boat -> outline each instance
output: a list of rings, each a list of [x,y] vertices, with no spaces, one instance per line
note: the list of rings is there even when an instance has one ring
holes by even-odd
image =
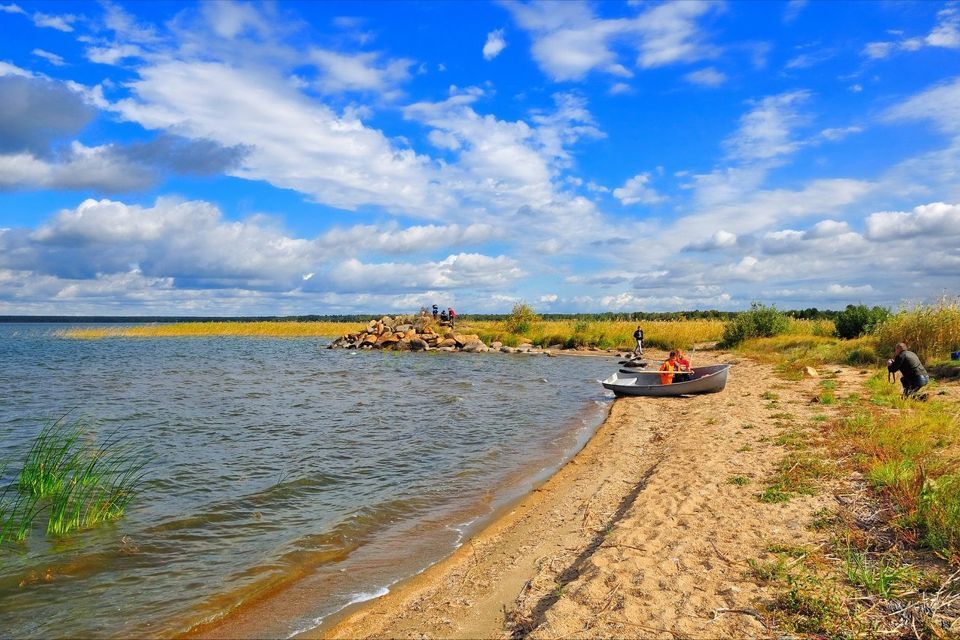
[[[614,392],[616,396],[652,396],[659,397],[718,392],[724,389],[731,364],[720,364],[696,367],[690,380],[668,384],[660,384],[660,371],[620,370],[601,383],[604,387]]]

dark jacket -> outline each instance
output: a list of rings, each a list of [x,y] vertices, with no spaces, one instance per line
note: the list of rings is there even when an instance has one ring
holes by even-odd
[[[928,376],[927,372],[921,363],[917,355],[910,351],[905,350],[895,357],[892,363],[888,365],[888,371],[893,372],[900,371],[907,385],[914,383],[919,383],[920,376]]]
[[[644,334],[642,329],[638,329],[634,332],[633,337],[637,340],[641,340],[641,342],[644,338]]]

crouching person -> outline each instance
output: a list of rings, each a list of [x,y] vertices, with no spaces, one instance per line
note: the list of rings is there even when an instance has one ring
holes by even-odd
[[[901,342],[896,345],[894,358],[887,361],[888,372],[900,372],[904,396],[908,397],[915,394],[930,381],[928,375],[917,355],[907,349],[907,345]]]

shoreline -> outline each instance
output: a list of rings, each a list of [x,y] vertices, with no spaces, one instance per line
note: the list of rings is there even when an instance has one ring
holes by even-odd
[[[452,555],[415,576],[397,583],[384,596],[350,606],[298,638],[427,637],[461,638],[484,637],[632,636],[765,637],[769,632],[756,615],[742,615],[765,590],[746,575],[747,559],[758,557],[771,537],[802,543],[812,536],[800,523],[828,502],[824,496],[798,498],[784,504],[762,504],[751,491],[727,482],[728,474],[742,472],[761,483],[779,457],[768,451],[745,450],[732,439],[767,440],[777,429],[765,414],[764,392],[774,387],[800,408],[810,410],[806,393],[816,386],[812,380],[788,386],[772,376],[772,367],[751,361],[737,368],[725,392],[683,399],[618,398],[604,422],[580,451],[545,482],[477,534]],[[655,420],[662,411],[677,412],[680,423]],[[730,360],[729,354],[697,354],[699,360]],[[741,419],[758,422],[745,433]],[[685,428],[703,423],[708,429]],[[707,440],[716,448],[703,450]]]
[[[240,594],[227,594],[222,600],[232,602],[211,616],[196,620],[174,636],[182,638],[284,637],[295,637],[329,627],[346,612],[388,593],[454,555],[481,531],[493,525],[518,503],[536,491],[582,450],[608,417],[613,398],[586,399],[581,409],[564,420],[566,426],[561,439],[534,455],[525,456],[526,464],[488,489],[486,498],[451,512],[443,523],[435,519],[419,524],[411,523],[386,530],[381,544],[371,547],[362,546],[324,570],[325,563],[305,565],[293,575],[252,591],[240,601],[231,601],[231,597]],[[432,557],[422,548],[426,545],[410,544],[408,550],[399,555],[428,558],[425,563],[400,576],[390,577],[380,582],[371,582],[356,591],[342,591],[336,572],[352,571],[359,566],[362,573],[389,560],[391,550],[396,553],[397,530],[410,530],[415,537],[425,535],[441,544],[444,532],[455,532],[456,538],[442,555]],[[339,591],[352,600],[308,624],[304,622],[309,617],[311,591],[320,587],[330,592]],[[581,357],[608,357],[613,368],[620,353],[592,349],[563,354]],[[296,629],[288,623],[299,620],[300,628]],[[521,356],[539,354],[515,354]]]
[[[802,544],[812,536],[801,524],[829,501],[825,496],[803,496],[783,504],[763,504],[755,494],[785,450],[772,442],[779,431],[766,398],[774,388],[791,410],[808,416],[825,408],[810,405],[809,397],[817,388],[814,379],[788,384],[774,376],[772,366],[745,360],[734,369],[725,392],[686,398],[621,398],[614,401],[606,418],[579,450],[540,485],[506,505],[452,553],[415,574],[392,583],[384,595],[349,604],[293,638],[395,637],[399,638],[552,637],[582,634],[624,636],[764,637],[768,633],[758,616],[745,615],[766,589],[748,576],[747,560],[764,555],[764,547],[773,540]],[[272,606],[287,594],[283,589],[233,616],[188,633],[186,637],[262,637],[266,619],[283,619],[285,606]],[[727,353],[695,352],[696,364],[738,360]],[[737,486],[727,481],[732,476],[745,476],[753,485]],[[611,356],[610,352],[577,353],[583,355]]]

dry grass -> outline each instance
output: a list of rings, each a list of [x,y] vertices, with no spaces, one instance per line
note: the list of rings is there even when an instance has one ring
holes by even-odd
[[[227,336],[264,337],[331,337],[361,330],[365,325],[360,323],[332,322],[263,321],[265,322],[189,322],[162,324],[127,325],[87,328],[70,328],[59,333],[64,337],[80,339],[94,339],[116,337],[138,337],[149,338],[172,337],[204,337]]]

